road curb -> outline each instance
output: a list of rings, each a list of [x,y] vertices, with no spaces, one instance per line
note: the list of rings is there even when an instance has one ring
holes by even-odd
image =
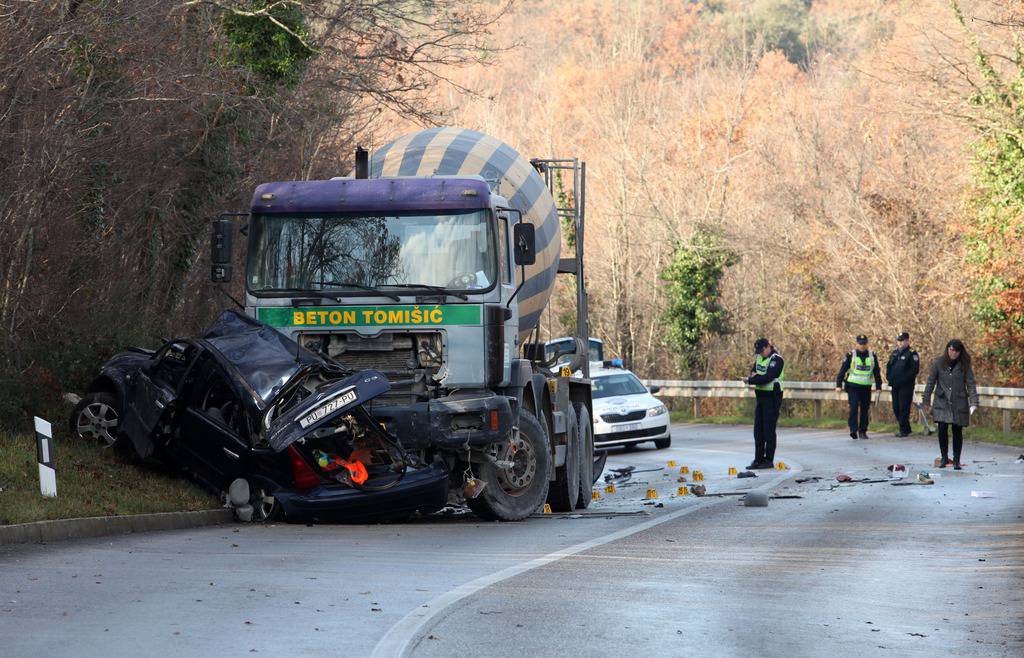
[[[230,509],[214,509],[201,511],[160,513],[117,516],[76,518],[0,526],[0,545],[47,542],[122,534],[180,529],[230,523],[234,519]]]

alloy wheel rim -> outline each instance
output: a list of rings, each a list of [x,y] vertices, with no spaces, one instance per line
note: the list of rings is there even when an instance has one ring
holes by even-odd
[[[115,444],[119,420],[117,412],[109,405],[102,402],[95,402],[86,406],[79,415],[76,427],[79,435],[83,437],[90,437],[100,442],[107,448]]]

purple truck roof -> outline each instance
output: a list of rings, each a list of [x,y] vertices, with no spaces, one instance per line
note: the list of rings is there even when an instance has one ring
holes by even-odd
[[[490,207],[490,190],[486,182],[470,178],[380,178],[376,179],[343,179],[320,181],[299,181],[263,183],[256,188],[251,203],[251,212],[261,214],[279,213],[356,212],[382,212],[475,210]]]

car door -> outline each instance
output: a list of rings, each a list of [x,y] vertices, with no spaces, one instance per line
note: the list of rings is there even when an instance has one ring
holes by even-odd
[[[121,430],[132,442],[138,455],[143,458],[151,456],[157,447],[154,432],[161,423],[166,420],[176,398],[180,382],[199,352],[198,348],[188,341],[172,341],[167,343],[156,352],[148,365],[134,373],[129,379],[129,387],[126,395],[124,419]]]
[[[192,387],[179,413],[176,443],[178,459],[198,476],[217,488],[225,488],[232,480],[245,474],[249,463],[251,449],[249,442],[251,431],[247,414],[240,397],[230,378],[216,362],[210,360],[202,366],[196,385]]]

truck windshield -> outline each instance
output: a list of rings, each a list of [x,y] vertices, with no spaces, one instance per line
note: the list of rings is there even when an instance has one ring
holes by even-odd
[[[497,279],[497,264],[492,224],[486,209],[460,213],[434,214],[370,215],[345,213],[316,215],[254,215],[250,225],[248,269],[248,287],[255,292],[311,290],[421,287],[425,286],[464,291],[489,289]]]

